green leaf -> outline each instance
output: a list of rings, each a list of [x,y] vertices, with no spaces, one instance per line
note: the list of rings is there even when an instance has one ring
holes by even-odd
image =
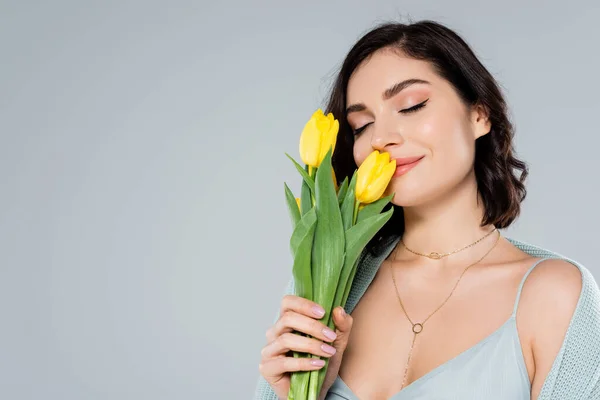
[[[312,268],[313,290],[313,301],[323,306],[326,312],[323,318],[326,322],[329,317],[344,259],[345,235],[336,192],[331,174],[331,152],[330,148],[316,173],[315,188],[317,223],[313,247]]]
[[[392,216],[394,209],[392,208],[384,213],[375,215],[362,221],[346,231],[346,254],[343,271],[343,275],[338,285],[338,293],[342,291],[343,295],[336,294],[336,306],[341,305],[345,305],[357,266],[357,261],[360,255],[368,243]]]
[[[294,228],[300,219],[301,215],[295,197],[289,187],[284,182],[285,190],[285,195],[289,213]]]
[[[301,185],[301,195],[300,200],[301,198],[300,204],[301,202],[301,215],[305,215],[307,212],[313,208],[312,197],[314,192],[311,192],[311,191],[306,181],[303,181]]]
[[[314,194],[315,188],[315,184],[313,180],[305,169],[292,158],[289,154],[285,153],[287,157],[291,160],[298,171],[302,176],[304,181],[305,182],[306,182],[309,187]]]
[[[355,189],[357,177],[356,171],[352,177],[350,182],[344,199],[341,205],[341,213],[343,222],[344,232],[351,228],[353,224],[353,220],[355,200]]]
[[[358,223],[374,215],[379,214],[388,203],[393,198],[394,194],[390,194],[392,195],[387,196],[365,206],[359,211],[356,223]]]
[[[351,260],[352,264],[357,259],[359,254],[366,245],[392,216],[394,209],[390,209],[384,213],[372,216],[358,223],[346,232],[346,259]]]
[[[338,194],[338,200],[340,207],[346,195],[348,188],[348,177],[345,177],[343,181],[339,187]]]
[[[288,395],[287,400],[307,400],[309,395],[308,391],[309,387],[310,371],[292,371],[290,378],[290,387]],[[297,352],[294,352],[294,358],[299,358],[299,356],[296,356]]]
[[[293,258],[293,275],[295,286],[295,295],[306,298],[313,301],[313,290],[311,264],[311,252],[313,244],[314,236],[317,220],[315,208],[313,208],[300,219],[294,230],[290,239],[290,247]]]
[[[351,289],[354,278],[355,275],[358,267],[358,262],[359,258],[357,258],[346,281],[345,287],[343,291],[342,290],[343,294],[340,300],[340,306],[345,306]]]

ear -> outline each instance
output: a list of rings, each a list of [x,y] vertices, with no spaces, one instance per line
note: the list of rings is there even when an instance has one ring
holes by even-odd
[[[476,139],[489,133],[491,129],[491,123],[489,119],[489,113],[486,107],[482,105],[478,104],[473,107],[471,113],[471,121],[473,128],[474,138]]]

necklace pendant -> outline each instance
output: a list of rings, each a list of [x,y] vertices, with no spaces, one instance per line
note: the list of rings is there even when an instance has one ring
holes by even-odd
[[[439,253],[435,252],[431,252],[428,256],[429,258],[434,259],[441,259],[442,257],[443,256]]]
[[[412,326],[413,333],[417,334],[423,331],[423,325],[421,323],[417,323]]]

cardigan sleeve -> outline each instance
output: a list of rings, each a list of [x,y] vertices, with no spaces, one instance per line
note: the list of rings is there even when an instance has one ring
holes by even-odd
[[[591,400],[596,400],[600,399],[600,381],[599,379],[591,393],[591,394],[588,399]]]
[[[277,396],[271,387],[265,379],[260,375],[256,384],[254,396],[253,400],[279,400]],[[286,287],[283,295],[294,294],[294,281],[292,276],[289,280]],[[278,320],[279,316],[279,308],[275,315],[273,320],[273,324]]]
[[[582,290],[576,308],[566,333],[565,338],[542,387],[538,400],[563,400],[570,399],[593,400],[600,400],[600,290],[591,272],[576,262],[568,260],[580,268],[582,276]]]

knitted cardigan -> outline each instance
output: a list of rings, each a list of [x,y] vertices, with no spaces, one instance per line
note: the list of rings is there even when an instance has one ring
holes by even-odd
[[[537,400],[600,400],[600,289],[594,277],[589,270],[577,262],[546,249],[507,238],[513,245],[534,257],[546,257],[565,260],[578,267],[582,276],[582,287],[579,299],[561,347],[545,380]],[[346,312],[350,314],[371,283],[380,265],[388,256],[399,241],[399,237],[390,237],[381,244],[382,251],[375,254],[366,250],[361,255],[358,266],[345,307]],[[255,389],[254,400],[279,400],[264,378],[260,375]],[[293,277],[288,283],[285,294],[294,294]],[[274,321],[278,320],[278,312]]]

